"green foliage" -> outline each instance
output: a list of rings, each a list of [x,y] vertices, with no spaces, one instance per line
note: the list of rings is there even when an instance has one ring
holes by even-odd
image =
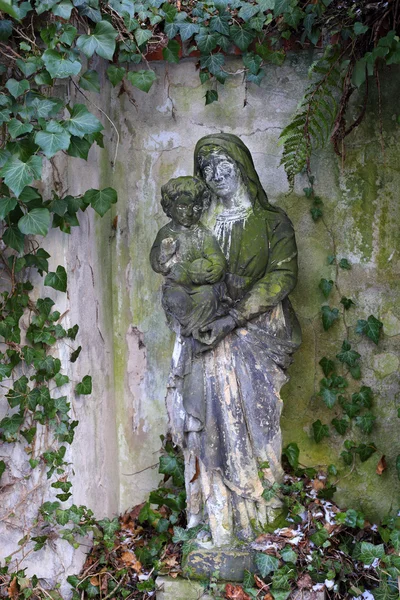
[[[367,320],[358,320],[357,323],[356,332],[365,335],[371,339],[375,344],[378,344],[381,332],[383,325],[384,324],[374,316],[370,315]]]
[[[329,306],[324,305],[321,309],[322,315],[322,322],[324,330],[326,331],[332,327],[335,322],[339,319],[339,310],[336,308],[331,309]]]
[[[313,435],[314,439],[317,443],[321,442],[324,437],[329,437],[329,429],[328,425],[324,425],[319,419],[313,423],[312,426]]]

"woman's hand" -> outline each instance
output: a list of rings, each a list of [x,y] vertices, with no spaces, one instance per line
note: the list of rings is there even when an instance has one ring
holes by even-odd
[[[206,351],[214,347],[227,335],[236,327],[236,322],[229,314],[216,320],[205,326],[200,329],[201,336],[201,340],[206,346],[201,351]]]

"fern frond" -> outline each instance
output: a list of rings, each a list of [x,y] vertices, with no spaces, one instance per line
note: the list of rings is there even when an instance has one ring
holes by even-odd
[[[309,70],[309,75],[315,79],[307,88],[299,107],[292,120],[281,132],[280,140],[283,145],[283,152],[281,162],[285,169],[291,191],[293,191],[295,176],[305,170],[310,172],[310,161],[312,150],[316,148],[322,148],[331,134],[335,121],[338,109],[337,96],[343,85],[344,76],[341,71],[340,55],[325,56],[312,64]]]

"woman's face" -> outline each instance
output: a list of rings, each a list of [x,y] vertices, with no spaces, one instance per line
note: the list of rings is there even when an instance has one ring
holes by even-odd
[[[204,159],[201,169],[202,175],[207,185],[213,193],[222,198],[228,198],[234,195],[238,189],[241,182],[241,176],[240,171],[233,160],[229,157],[223,154],[211,153],[208,157]]]

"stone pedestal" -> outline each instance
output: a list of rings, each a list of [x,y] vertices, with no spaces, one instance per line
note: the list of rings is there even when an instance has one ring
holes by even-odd
[[[208,580],[212,577],[218,580],[233,582],[242,582],[244,577],[245,570],[255,572],[254,556],[255,552],[245,547],[242,548],[222,547],[217,549],[208,549],[198,548],[191,551],[187,556],[183,564],[183,573],[187,578]]]
[[[198,581],[193,581],[188,579],[178,578],[175,579],[167,576],[161,576],[156,579],[157,592],[156,590],[156,600],[215,600],[215,595],[213,595],[206,589],[206,583],[201,583]],[[295,590],[290,597],[290,600],[326,600],[326,595],[324,591]]]
[[[181,578],[174,579],[173,577],[161,576],[156,579],[156,600],[215,600],[206,590],[205,586],[199,582]]]

